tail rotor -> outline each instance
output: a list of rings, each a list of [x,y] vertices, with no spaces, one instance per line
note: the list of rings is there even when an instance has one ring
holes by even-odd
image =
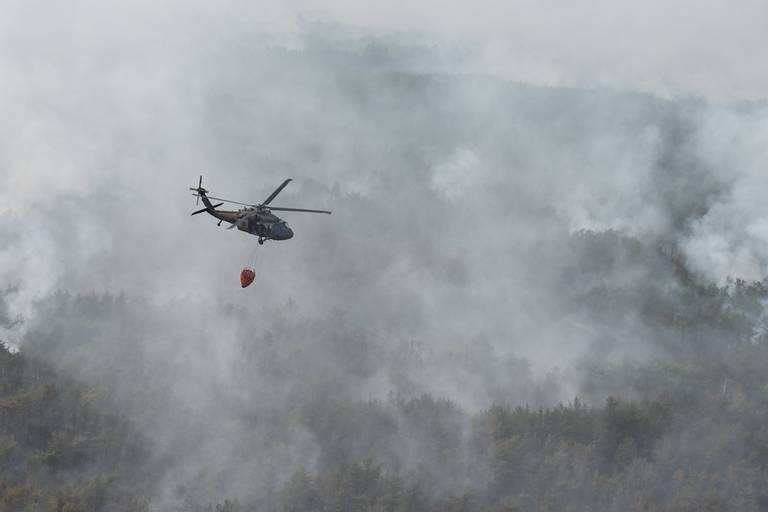
[[[198,206],[201,195],[205,195],[208,191],[202,187],[202,175],[200,175],[199,180],[198,187],[194,188],[195,187],[191,187],[188,189],[196,193],[192,194],[196,197],[196,206],[197,204]]]
[[[200,175],[199,181],[197,187],[190,187],[190,190],[194,192],[193,194],[196,198],[196,205],[199,205],[200,198],[202,197],[205,208],[200,209],[192,213],[193,216],[204,212],[212,212],[216,208],[223,205],[225,202],[221,202],[215,205],[211,204],[206,195],[209,191],[202,187],[202,175]]]

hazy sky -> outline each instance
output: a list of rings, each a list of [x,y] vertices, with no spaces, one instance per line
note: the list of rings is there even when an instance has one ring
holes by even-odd
[[[396,2],[392,3],[341,1],[329,6],[321,2],[305,2],[302,9],[324,13],[346,22],[386,30],[425,31],[453,42],[461,38],[475,42],[481,50],[480,57],[470,68],[520,81],[551,85],[607,85],[652,91],[661,94],[692,94],[721,99],[763,99],[768,89],[768,71],[760,64],[760,50],[766,43],[764,24],[768,16],[768,7],[764,2],[747,0],[732,3],[682,0],[641,2],[635,0],[570,2],[561,0],[531,1],[480,0],[476,2]]]

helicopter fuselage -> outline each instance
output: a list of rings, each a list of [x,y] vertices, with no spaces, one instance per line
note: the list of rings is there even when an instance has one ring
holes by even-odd
[[[280,240],[286,240],[293,237],[293,232],[284,220],[273,214],[268,209],[245,208],[235,211],[225,211],[217,210],[211,214],[223,221],[228,222],[239,230],[259,237],[263,239]]]
[[[238,215],[234,225],[240,230],[266,239],[277,240],[286,240],[293,237],[293,232],[284,220],[271,213],[268,209],[260,211],[256,209],[247,208],[237,211]]]

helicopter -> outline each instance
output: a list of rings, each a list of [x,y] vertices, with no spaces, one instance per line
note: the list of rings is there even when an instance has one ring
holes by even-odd
[[[197,187],[189,187],[197,198],[196,205],[201,198],[205,207],[194,212],[191,216],[206,212],[219,220],[218,227],[223,222],[230,223],[229,229],[236,227],[241,231],[258,236],[258,242],[261,246],[267,240],[286,240],[292,238],[294,233],[285,221],[271,211],[288,211],[331,214],[331,211],[321,210],[269,206],[271,202],[293,179],[288,178],[261,203],[257,204],[250,204],[229,200],[208,195],[209,191],[202,187],[202,174]],[[235,211],[216,210],[216,208],[228,203],[244,206],[245,207]],[[217,204],[213,204],[211,200],[221,201]]]

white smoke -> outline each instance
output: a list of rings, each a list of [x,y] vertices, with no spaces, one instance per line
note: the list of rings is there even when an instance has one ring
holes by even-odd
[[[756,280],[764,279],[768,274],[768,204],[765,200],[765,192],[768,188],[768,108],[764,104],[737,109],[711,108],[699,131],[699,147],[703,159],[720,174],[732,182],[729,192],[719,197],[710,206],[706,214],[693,222],[690,235],[685,238],[682,245],[688,258],[695,269],[710,278],[722,282],[728,277]]]

